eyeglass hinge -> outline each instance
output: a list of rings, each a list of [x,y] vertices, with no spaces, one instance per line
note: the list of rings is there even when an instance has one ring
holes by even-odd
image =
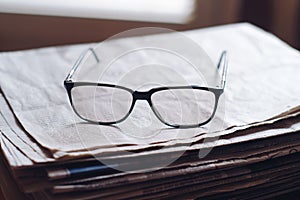
[[[71,82],[73,81],[70,79],[67,79],[64,81],[68,83]]]

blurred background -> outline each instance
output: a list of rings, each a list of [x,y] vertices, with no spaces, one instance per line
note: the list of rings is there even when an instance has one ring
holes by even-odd
[[[28,0],[24,1],[14,0],[0,0],[0,51],[7,51],[49,46],[91,42],[98,42],[107,38],[115,34],[128,29],[147,26],[156,26],[170,28],[176,30],[186,30],[231,23],[242,22],[250,22],[276,35],[289,44],[294,47],[300,49],[300,0],[161,0],[157,1],[153,0],[62,0]]]

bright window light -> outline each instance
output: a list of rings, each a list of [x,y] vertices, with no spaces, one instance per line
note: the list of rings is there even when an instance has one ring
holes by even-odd
[[[171,23],[180,23],[180,24],[188,22],[192,16],[194,8],[195,0],[0,0],[0,12],[5,13],[41,15],[89,18],[122,20],[154,22]]]

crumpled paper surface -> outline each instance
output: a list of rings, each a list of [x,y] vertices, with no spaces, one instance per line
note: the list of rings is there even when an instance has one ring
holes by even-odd
[[[248,24],[237,24],[212,28],[183,32],[186,36],[198,43],[207,53],[213,61],[217,61],[220,54],[223,50],[227,50],[229,54],[229,62],[227,82],[224,94],[222,97],[224,102],[219,110],[224,112],[217,112],[215,117],[210,126],[192,130],[156,129],[153,137],[147,137],[142,131],[138,137],[126,134],[120,129],[109,126],[101,126],[100,130],[98,125],[83,123],[81,119],[76,117],[70,105],[62,83],[65,77],[81,52],[91,45],[82,45],[48,48],[4,53],[0,54],[0,85],[4,95],[7,99],[15,115],[28,134],[42,147],[51,151],[56,157],[65,156],[68,152],[79,153],[87,149],[93,150],[98,149],[113,148],[117,145],[140,145],[144,147],[154,144],[162,144],[170,141],[193,140],[211,132],[225,134],[224,129],[249,127],[284,114],[288,114],[298,109],[300,102],[300,89],[299,85],[300,69],[300,54],[274,36]],[[173,40],[169,35],[155,35],[149,36],[161,40]],[[129,45],[142,39],[126,38],[123,45]],[[136,115],[143,114],[143,108]],[[214,124],[216,128],[210,129]],[[110,48],[120,48],[116,46]],[[174,63],[174,67],[179,66]]]

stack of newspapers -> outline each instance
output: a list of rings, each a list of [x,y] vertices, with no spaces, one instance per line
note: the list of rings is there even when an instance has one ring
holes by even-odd
[[[93,82],[116,83],[137,90],[142,86],[157,86],[158,82],[165,85],[169,83],[156,80],[169,80],[179,75],[193,84],[199,79],[187,66],[183,67],[189,59],[200,65],[210,67],[203,54],[197,54],[197,46],[202,47],[212,62],[211,66],[216,66],[221,53],[226,50],[228,54],[228,67],[225,91],[220,97],[217,110],[211,122],[198,128],[174,128],[166,126],[154,117],[149,105],[138,102],[126,121],[113,125],[101,125],[87,122],[78,117],[72,108],[63,81],[81,53],[95,44],[84,44],[0,53],[0,118],[1,152],[0,177],[2,194],[8,199],[173,199],[220,198],[265,199],[300,190],[300,90],[300,53],[273,35],[250,24],[236,24],[182,32],[193,44],[183,43],[177,33],[165,33],[112,39],[104,45],[106,50],[97,52],[100,62],[107,66],[116,65],[97,73],[91,60],[86,59],[82,63],[91,63],[81,68],[76,78]],[[172,52],[150,46],[166,44],[172,46]],[[210,85],[214,82],[200,76],[203,84]],[[110,52],[114,52],[114,59],[118,54],[120,60],[110,59]],[[104,59],[113,60],[111,64],[103,63]],[[187,58],[182,64],[179,58]],[[140,44],[148,44],[139,49]]]

